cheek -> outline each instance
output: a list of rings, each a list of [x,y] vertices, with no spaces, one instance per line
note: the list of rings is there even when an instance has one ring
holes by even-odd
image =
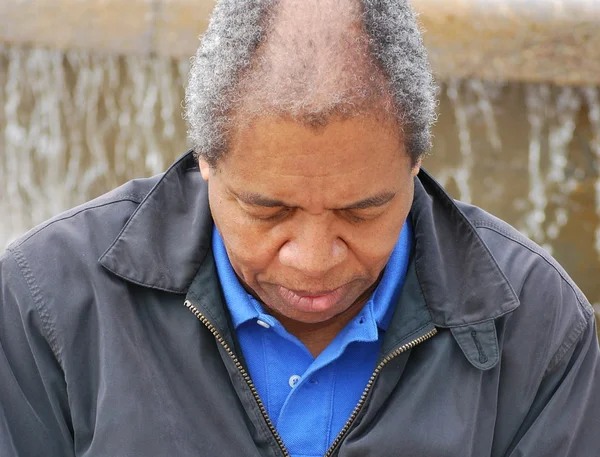
[[[404,202],[386,213],[383,217],[356,229],[350,232],[347,237],[346,242],[360,263],[371,271],[380,270],[384,267],[390,255],[397,243],[403,226],[401,222],[406,220],[410,206]]]
[[[397,227],[398,224],[393,225],[387,225],[380,224],[370,228],[363,233],[356,231],[351,236],[347,237],[346,243],[356,259],[367,269],[372,272],[383,268],[396,244],[398,239],[401,227]]]
[[[226,234],[222,234],[224,238],[227,237],[227,250],[231,261],[236,263],[242,268],[256,272],[263,270],[276,260],[277,256],[277,250],[275,245],[267,242],[264,237],[258,236],[253,232],[245,230],[244,232],[243,227],[236,226],[232,232]]]
[[[277,245],[267,231],[261,228],[259,224],[254,223],[242,214],[232,205],[223,205],[218,210],[213,212],[214,221],[225,243],[229,259],[237,274],[243,277],[246,282],[250,281],[250,276],[265,270],[277,257]]]

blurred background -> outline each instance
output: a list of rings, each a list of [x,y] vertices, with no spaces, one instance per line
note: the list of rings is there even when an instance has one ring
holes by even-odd
[[[425,39],[440,88],[439,122],[435,128],[434,153],[423,163],[454,197],[475,204],[506,220],[553,254],[600,311],[600,0],[412,0],[425,32]],[[181,107],[189,62],[199,43],[198,37],[204,30],[215,0],[0,0],[0,251],[26,230],[61,211],[92,198],[132,178],[160,173],[188,148]]]

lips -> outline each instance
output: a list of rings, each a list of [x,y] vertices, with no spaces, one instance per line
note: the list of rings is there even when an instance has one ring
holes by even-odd
[[[342,286],[336,289],[329,291],[318,291],[314,292],[304,291],[296,291],[288,289],[282,286],[278,286],[278,293],[287,305],[297,310],[305,312],[323,312],[335,306],[344,296],[347,290],[348,286]]]

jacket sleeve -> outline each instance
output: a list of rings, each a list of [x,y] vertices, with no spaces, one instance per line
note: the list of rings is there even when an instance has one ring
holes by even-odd
[[[576,333],[577,337],[565,354],[559,354],[560,358],[552,363],[545,375],[530,412],[506,455],[508,457],[600,457],[600,355],[594,317],[592,312]]]
[[[54,340],[52,327],[48,319],[25,260],[19,253],[6,251],[0,258],[0,457],[29,457],[34,456],[57,457],[68,457],[74,455],[72,433],[65,381],[57,356],[57,348],[51,347]]]

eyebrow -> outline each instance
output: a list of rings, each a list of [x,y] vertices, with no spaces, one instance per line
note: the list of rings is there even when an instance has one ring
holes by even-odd
[[[243,192],[231,192],[234,196],[247,204],[255,206],[270,207],[268,208],[280,207],[297,208],[297,206],[292,205],[280,200],[270,198],[254,192],[243,191]],[[396,192],[384,192],[350,204],[341,208],[334,208],[332,209],[343,210],[364,209],[372,207],[379,207],[384,205],[390,201],[396,196]]]
[[[257,193],[244,191],[240,192],[236,192],[230,191],[235,197],[247,204],[255,206],[272,207],[293,207],[282,201],[274,199],[269,198]]]
[[[378,207],[382,206],[392,200],[397,194],[393,192],[383,192],[383,193],[372,196],[360,201],[351,204],[341,209],[347,210],[356,209],[363,209],[373,207]]]

